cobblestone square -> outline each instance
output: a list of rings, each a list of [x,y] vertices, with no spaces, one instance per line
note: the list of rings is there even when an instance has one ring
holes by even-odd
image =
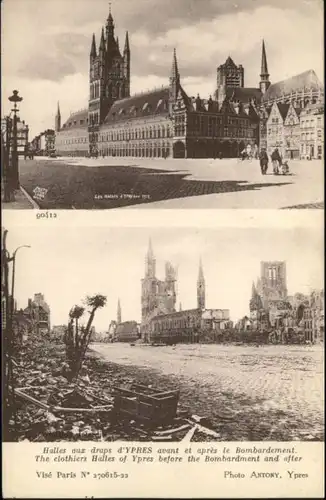
[[[323,413],[324,403],[323,350],[322,346],[264,346],[260,347],[224,345],[179,345],[175,348],[171,347],[131,346],[121,344],[94,344],[92,348],[103,358],[109,362],[124,365],[129,375],[136,374],[144,382],[173,388],[180,387],[180,403],[196,414],[209,418],[221,434],[221,440],[277,441],[310,440],[324,440],[324,422]]]
[[[96,209],[125,207],[148,208],[221,208],[225,209],[242,208],[246,209],[259,208],[273,209],[300,208],[322,208],[324,203],[323,182],[323,166],[320,160],[290,162],[290,175],[273,175],[270,167],[266,175],[261,174],[258,160],[240,161],[236,159],[212,160],[190,159],[186,160],[125,158],[101,158],[97,159],[75,158],[66,158],[50,159],[40,157],[34,160],[20,160],[20,177],[22,186],[32,198],[39,187],[46,191],[45,197],[40,200],[36,200],[40,207],[46,209],[65,208]]]

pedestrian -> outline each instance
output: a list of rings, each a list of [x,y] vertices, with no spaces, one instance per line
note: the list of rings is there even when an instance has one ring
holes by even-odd
[[[247,150],[245,149],[243,149],[241,153],[241,158],[243,162],[246,158],[247,156]]]
[[[264,176],[267,172],[269,159],[266,151],[263,147],[262,149],[259,156],[261,172]]]
[[[280,154],[277,147],[276,147],[272,153],[271,158],[273,165],[273,173],[276,175],[280,174],[279,173],[279,167],[280,167],[282,163],[282,159]]]

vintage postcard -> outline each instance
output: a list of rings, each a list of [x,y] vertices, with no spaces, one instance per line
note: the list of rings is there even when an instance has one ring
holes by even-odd
[[[5,333],[6,373],[4,427],[4,470],[6,491],[17,497],[22,489],[42,498],[57,495],[107,497],[108,484],[113,497],[139,496],[224,497],[241,488],[240,497],[269,496],[270,488],[279,496],[318,496],[323,491],[324,393],[324,321],[323,238],[318,217],[309,226],[291,211],[275,226],[275,211],[263,217],[248,216],[227,225],[229,210],[221,224],[208,227],[168,227],[168,215],[162,226],[111,226],[103,216],[94,225],[92,213],[48,224],[33,217],[7,216],[8,231],[3,234],[5,267],[2,301]],[[197,475],[207,478],[206,486],[192,484]],[[18,467],[21,454],[27,462],[25,476]]]
[[[2,11],[1,197],[2,201],[1,278],[3,453],[3,497],[9,498],[324,498],[324,163],[323,3],[319,0],[239,0],[233,3],[220,0],[3,0]]]
[[[105,0],[45,0],[5,0],[3,4],[2,129],[6,176],[7,208],[12,197],[12,191],[20,186],[16,206],[46,209],[103,209],[127,207],[160,208],[270,208],[321,208],[323,204],[324,105],[323,68],[323,2],[319,0],[279,0],[226,2],[222,0],[126,0],[109,3]],[[12,159],[10,145],[13,141],[16,147]]]

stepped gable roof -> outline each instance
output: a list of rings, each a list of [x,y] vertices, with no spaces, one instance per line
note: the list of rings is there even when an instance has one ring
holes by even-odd
[[[251,99],[255,99],[259,105],[260,101],[261,103],[262,94],[260,89],[258,88],[242,87],[227,87],[226,90],[226,97],[228,97],[231,101],[238,100],[244,104],[248,104],[249,103]]]
[[[290,104],[281,103],[277,103],[277,106],[281,115],[283,119],[284,121],[286,117],[290,106]]]
[[[320,90],[322,86],[316,74],[313,70],[309,70],[304,72],[287,79],[281,81],[271,85],[263,96],[263,101],[275,99],[284,95],[290,94],[292,92],[300,91],[304,89]]]
[[[62,129],[68,130],[66,129],[81,128],[87,128],[88,124],[87,125],[88,114],[88,110],[89,109],[85,108],[83,109],[72,113],[63,125]]]
[[[122,121],[135,117],[143,117],[157,115],[164,115],[168,114],[169,87],[165,87],[160,89],[154,90],[149,92],[136,95],[123,99],[114,102],[105,119],[105,123],[109,123],[113,122]]]

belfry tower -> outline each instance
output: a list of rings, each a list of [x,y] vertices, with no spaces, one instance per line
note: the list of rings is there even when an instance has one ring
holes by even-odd
[[[197,308],[202,310],[205,309],[205,282],[202,264],[202,263],[201,259],[199,265],[199,270],[197,282]]]
[[[119,42],[114,32],[115,28],[114,21],[110,9],[109,14],[104,28],[102,27],[98,52],[96,45],[95,34],[93,34],[91,45],[90,54],[89,91],[88,121],[90,152],[97,149],[98,145],[99,126],[103,123],[113,103],[117,100],[130,96],[130,49],[128,31],[126,34],[123,55],[120,53]]]
[[[261,68],[260,81],[259,85],[260,89],[263,94],[266,92],[270,85],[269,76],[268,70],[266,52],[264,39],[262,42],[262,47]]]

